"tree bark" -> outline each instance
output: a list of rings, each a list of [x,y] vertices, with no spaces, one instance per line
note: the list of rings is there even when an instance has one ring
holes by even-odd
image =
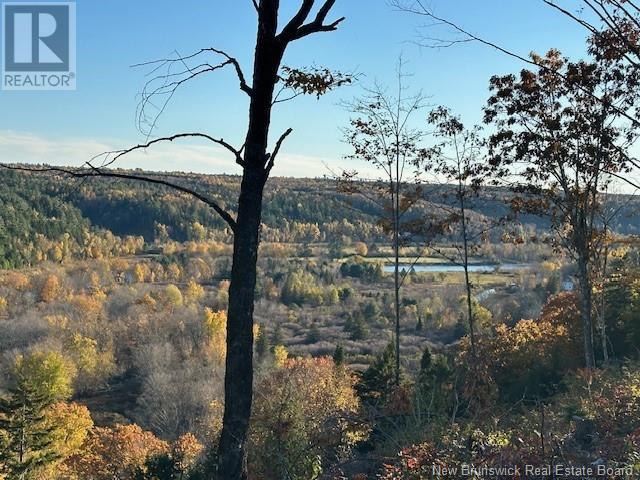
[[[581,252],[578,257],[578,278],[580,289],[580,305],[584,344],[585,366],[589,371],[595,369],[595,358],[593,337],[592,314],[592,288],[590,276],[588,270],[588,256]]]
[[[601,300],[600,319],[601,342],[603,353],[603,362],[606,366],[609,362],[608,348],[607,341],[606,318],[605,312],[606,310],[606,297],[605,290],[607,278],[607,269],[609,249],[607,244],[604,249],[604,253],[602,277],[602,284],[600,302]]]
[[[256,270],[263,189],[261,183],[253,171],[247,170],[243,178],[239,206],[237,227],[234,239],[233,265],[229,293],[229,303],[227,329],[227,350],[225,380],[225,404],[222,433],[220,438],[218,458],[218,471],[220,479],[247,479],[246,448],[253,392],[253,324],[254,294],[256,282]]]
[[[467,223],[466,207],[464,199],[464,194],[461,178],[460,166],[458,167],[459,177],[459,197],[461,217],[463,242],[463,262],[465,281],[468,316],[468,321],[472,355],[475,369],[477,364],[477,357],[475,331],[474,313],[472,305],[472,292],[469,271],[469,243]]]
[[[264,186],[268,175],[266,168],[268,141],[274,90],[284,49],[275,37],[277,28],[278,0],[263,2],[257,37],[254,66],[253,84],[249,115],[249,125],[245,145],[244,170],[239,199],[235,233],[232,271],[229,292],[229,303],[227,327],[227,349],[225,379],[225,405],[222,430],[218,450],[218,478],[225,480],[244,480],[248,479],[247,464],[247,444],[253,392],[253,320],[256,274]]]
[[[394,237],[393,241],[394,249],[394,291],[395,295],[394,299],[395,315],[395,380],[396,387],[400,385],[400,287],[400,275],[399,271],[400,265],[400,243],[399,234],[400,224],[399,217],[400,213],[399,210],[400,206],[399,203],[400,187],[399,158],[396,161],[396,172],[395,193],[393,209],[394,223]],[[405,272],[406,276],[409,272]]]

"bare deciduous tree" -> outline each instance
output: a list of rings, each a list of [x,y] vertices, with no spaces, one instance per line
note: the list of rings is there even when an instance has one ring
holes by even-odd
[[[468,326],[473,360],[477,361],[475,315],[473,287],[470,277],[470,262],[475,246],[488,235],[496,222],[472,222],[470,212],[473,200],[477,197],[483,182],[485,143],[481,136],[479,126],[470,130],[465,128],[464,124],[445,107],[438,107],[430,112],[428,122],[435,127],[434,135],[440,142],[429,150],[430,161],[428,165],[437,178],[453,188],[454,192],[452,205],[441,204],[440,211],[433,212],[439,216],[428,223],[441,231],[448,230],[460,239],[460,244],[454,244],[456,254],[450,254],[438,248],[433,249],[452,263],[463,266]]]
[[[207,204],[225,220],[234,235],[233,262],[229,295],[225,384],[225,408],[216,471],[207,472],[213,477],[228,480],[247,479],[246,448],[253,392],[253,319],[257,261],[264,188],[284,142],[292,129],[285,130],[269,152],[269,139],[272,109],[282,98],[278,98],[278,85],[292,91],[291,99],[299,93],[320,95],[335,87],[350,82],[344,75],[333,74],[327,70],[283,69],[283,59],[289,45],[315,33],[335,31],[344,18],[328,20],[336,0],[302,0],[295,14],[279,29],[280,0],[251,0],[258,17],[252,80],[246,77],[238,60],[222,50],[207,47],[190,55],[150,62],[154,72],[167,71],[152,78],[143,91],[137,118],[148,127],[145,133],[152,135],[158,118],[178,90],[196,77],[230,67],[238,78],[240,90],[249,97],[249,120],[244,144],[239,149],[224,140],[204,133],[184,133],[153,139],[127,149],[101,155],[102,163],[97,166],[98,156],[87,163],[87,168],[69,169],[54,167],[29,168],[9,165],[2,166],[45,173],[56,172],[79,178],[110,177],[150,183],[175,189]],[[242,181],[235,216],[215,199],[196,189],[172,180],[167,176],[154,176],[107,170],[115,161],[132,152],[146,149],[158,143],[175,141],[181,139],[196,139],[209,141],[226,149],[243,169]],[[206,55],[222,60],[216,63],[202,58]],[[157,109],[155,115],[148,114],[154,105]],[[200,62],[192,66],[188,62]]]
[[[426,150],[419,145],[424,133],[412,127],[411,122],[416,113],[424,107],[425,97],[421,94],[408,94],[403,71],[403,62],[400,58],[397,70],[397,91],[391,95],[380,86],[368,90],[365,96],[347,106],[354,115],[346,132],[346,142],[353,147],[354,152],[349,158],[356,160],[364,160],[381,172],[379,182],[357,182],[357,172],[345,172],[342,181],[342,191],[364,195],[379,206],[385,212],[381,224],[392,236],[394,275],[395,353],[395,383],[400,384],[400,331],[402,274],[400,270],[400,249],[415,231],[415,220],[408,215],[413,206],[422,199],[422,189],[415,174],[412,179],[409,170],[417,171],[425,157]]]

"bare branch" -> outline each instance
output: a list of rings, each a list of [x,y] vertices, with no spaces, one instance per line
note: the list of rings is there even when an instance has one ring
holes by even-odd
[[[294,38],[296,40],[302,38],[311,34],[322,32],[328,32],[337,30],[338,25],[346,19],[346,17],[341,17],[332,23],[327,25],[317,24],[313,23],[305,25],[298,30]]]
[[[114,151],[110,152],[106,152],[95,157],[92,160],[101,156],[104,156],[108,159],[112,155],[116,155],[100,167],[103,168],[111,165],[121,157],[138,150],[146,149],[155,144],[163,142],[172,142],[175,140],[183,138],[203,138],[221,146],[233,153],[236,161],[239,165],[244,166],[244,162],[241,155],[242,150],[238,150],[222,139],[217,139],[209,135],[201,133],[183,133],[165,137],[157,138],[146,143],[137,145],[123,150]]]
[[[566,9],[561,7],[552,0],[541,0],[546,4],[559,11],[575,21],[591,32],[593,34],[597,34],[597,29],[592,25],[588,22],[578,17]]]
[[[168,187],[191,196],[211,207],[230,227],[235,233],[236,227],[236,222],[229,212],[222,208],[216,201],[201,194],[190,188],[174,183],[168,181],[161,178],[123,173],[111,170],[102,170],[89,164],[90,170],[77,170],[58,167],[47,166],[43,167],[27,167],[0,163],[0,168],[10,169],[9,170],[40,173],[60,173],[75,178],[87,178],[96,177],[115,178],[139,181]]]
[[[316,0],[303,0],[302,4],[297,12],[283,29],[279,36],[282,40],[287,41],[293,38],[297,30],[301,27],[311,11]]]
[[[498,51],[506,55],[519,60],[523,62],[537,67],[543,70],[547,73],[555,75],[562,79],[567,80],[566,76],[531,58],[528,58],[490,41],[473,34],[452,21],[436,16],[431,10],[427,8],[421,0],[415,0],[414,6],[408,6],[400,0],[392,0],[391,4],[399,10],[427,17],[442,24],[450,27],[459,33],[465,35],[471,41],[475,41]],[[607,105],[635,125],[640,125],[640,120],[618,107],[613,105]],[[607,104],[604,100],[580,85],[575,85],[584,93],[600,103]],[[451,45],[459,43],[458,40]]]
[[[176,52],[177,58],[166,58],[134,65],[132,67],[153,66],[152,70],[148,74],[149,76],[166,67],[166,72],[153,76],[144,86],[140,95],[140,102],[138,106],[136,115],[140,131],[148,136],[152,134],[156,127],[159,117],[163,114],[169,103],[179,88],[184,84],[206,73],[210,73],[232,65],[240,83],[240,89],[248,95],[252,95],[253,91],[247,83],[243,72],[237,59],[229,55],[225,51],[213,48],[204,48],[184,57]],[[211,64],[207,62],[201,63],[195,66],[190,66],[189,61],[204,53],[212,53],[224,57],[224,61],[218,64]],[[153,107],[156,111],[153,115],[147,116],[147,107]],[[158,96],[163,100],[158,107],[153,102]],[[182,71],[175,72],[173,67],[177,65],[183,66]],[[149,125],[143,129],[142,125]]]
[[[287,137],[291,134],[293,130],[292,128],[288,128],[280,137],[276,143],[274,150],[269,156],[268,154],[268,159],[267,164],[265,168],[265,179],[269,177],[270,172],[275,164],[275,160],[280,150],[283,143]]]
[[[237,59],[229,55],[224,51],[213,48],[209,48],[208,50],[218,54],[226,58],[234,67],[237,75],[240,82],[240,89],[246,93],[250,96],[254,93],[252,89],[247,83],[246,78]]]
[[[335,31],[340,23],[345,20],[344,16],[329,24],[324,24],[329,13],[335,4],[335,0],[326,0],[319,10],[314,20],[306,24],[302,24],[307,17],[314,3],[314,0],[303,0],[303,5],[292,21],[301,22],[296,29],[287,29],[288,25],[278,37],[282,42],[290,42],[304,37],[314,33],[323,32]],[[303,19],[300,21],[300,16],[298,16],[306,12]]]

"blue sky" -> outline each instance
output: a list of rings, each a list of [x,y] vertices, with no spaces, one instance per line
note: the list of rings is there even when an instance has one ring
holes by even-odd
[[[250,74],[257,19],[250,0],[108,0],[77,0],[77,92],[0,92],[0,158],[4,161],[36,161],[61,164],[79,164],[101,151],[125,147],[145,139],[136,129],[135,116],[138,92],[144,84],[148,69],[131,69],[132,64],[165,57],[177,51],[184,55],[203,47],[219,47],[238,57],[246,73]],[[337,0],[333,15],[348,17],[337,32],[320,34],[299,41],[289,50],[284,64],[292,66],[317,65],[361,73],[360,84],[393,84],[394,65],[401,53],[408,63],[411,87],[430,96],[430,102],[448,106],[468,123],[479,122],[490,76],[518,71],[524,65],[484,46],[469,43],[441,49],[421,49],[415,45],[423,19],[393,10],[385,0]],[[459,23],[467,29],[522,54],[557,47],[573,59],[584,55],[584,31],[538,0],[430,0],[435,13]],[[280,176],[320,176],[328,172],[325,163],[333,168],[350,167],[341,157],[348,152],[340,131],[350,117],[339,104],[362,93],[359,84],[339,90],[319,100],[303,97],[277,107],[273,122],[273,137],[291,125],[295,131],[287,142],[273,174]],[[179,91],[160,120],[158,134],[162,135],[190,131],[203,131],[240,145],[246,128],[247,102],[231,70],[202,77]],[[121,160],[118,166],[217,173],[239,173],[238,169],[224,151],[194,142],[183,143],[149,150],[145,153]],[[299,4],[299,0],[282,0],[282,19],[290,15]],[[445,30],[427,30],[426,34],[447,35]]]

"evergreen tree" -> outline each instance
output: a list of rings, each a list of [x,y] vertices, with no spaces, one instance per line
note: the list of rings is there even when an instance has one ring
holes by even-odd
[[[395,346],[392,341],[367,369],[361,375],[360,380],[356,386],[356,390],[363,403],[370,405],[375,405],[384,404],[395,385]]]
[[[256,343],[256,348],[255,346],[257,356],[260,361],[264,359],[265,356],[269,350],[269,340],[267,336],[266,330],[261,325]]]
[[[421,358],[419,375],[415,388],[416,397],[415,402],[419,409],[434,414],[441,414],[446,413],[452,403],[451,398],[451,389],[446,386],[451,379],[451,372],[446,357],[439,355],[433,355],[427,345]]]
[[[344,329],[350,335],[349,338],[355,341],[360,340],[364,340],[368,335],[369,331],[363,316],[360,311],[356,311],[355,314],[349,314],[345,323]]]
[[[342,366],[344,363],[344,349],[341,344],[337,344],[333,355],[333,359],[336,366]]]
[[[421,377],[429,372],[430,368],[432,364],[432,356],[428,346],[426,346],[422,356],[421,358],[420,367],[420,375]]]
[[[55,427],[46,427],[45,422],[45,412],[54,400],[46,389],[24,377],[19,377],[15,385],[9,391],[9,396],[0,399],[0,473],[6,474],[7,478],[24,479],[32,472],[39,468],[57,460],[59,456],[51,447]]]
[[[35,352],[27,356],[18,356],[12,372],[11,384],[8,390],[8,395],[0,398],[0,474],[5,474],[7,478],[23,480],[29,476],[31,472],[58,459],[59,455],[52,447],[56,426],[47,425],[45,418],[48,408],[56,402],[68,399],[72,395],[71,383],[75,374],[73,367],[65,358],[54,352]]]
[[[308,332],[307,331],[306,342],[308,344],[312,344],[317,343],[320,339],[320,333],[316,323],[314,322],[313,322]]]

